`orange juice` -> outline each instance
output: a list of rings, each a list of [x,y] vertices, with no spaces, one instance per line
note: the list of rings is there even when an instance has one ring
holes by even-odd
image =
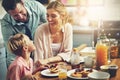
[[[67,77],[67,73],[65,72],[60,72],[58,77],[60,78],[58,79],[66,79]]]
[[[58,74],[59,80],[63,80],[67,79],[67,73],[68,72],[63,71],[59,72],[59,76]]]
[[[109,64],[108,63],[108,46],[107,46],[104,44],[97,44],[96,49],[96,66],[99,70],[100,66],[105,65]]]

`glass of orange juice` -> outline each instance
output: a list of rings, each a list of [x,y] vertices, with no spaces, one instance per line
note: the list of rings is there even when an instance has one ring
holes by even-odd
[[[67,71],[66,64],[60,64],[59,66],[60,72],[59,70],[58,76],[59,80],[67,80]]]
[[[100,69],[100,66],[105,65],[109,64],[108,63],[108,46],[104,44],[97,44],[96,49],[96,65],[97,69]]]
[[[66,70],[62,70],[62,68],[58,75],[59,80],[67,80],[67,71]]]

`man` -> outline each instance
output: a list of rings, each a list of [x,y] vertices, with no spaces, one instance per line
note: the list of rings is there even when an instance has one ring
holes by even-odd
[[[7,13],[6,14],[1,21],[1,25],[2,33],[5,44],[7,55],[7,68],[14,59],[15,57],[15,55],[11,54],[10,53],[7,49],[7,45],[6,45],[8,41],[9,37],[15,35],[15,34],[20,32],[24,33],[29,36],[30,39],[33,39],[34,37],[34,33],[39,24],[46,22],[46,9],[43,5],[36,1],[32,0],[3,0],[2,3],[3,8],[5,9]]]

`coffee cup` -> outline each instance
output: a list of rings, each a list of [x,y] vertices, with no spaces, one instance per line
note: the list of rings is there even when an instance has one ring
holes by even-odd
[[[108,71],[110,75],[110,77],[115,77],[117,72],[118,66],[116,65],[110,65]]]
[[[100,70],[104,72],[108,72],[110,75],[110,77],[115,77],[117,72],[118,66],[116,65],[102,65],[101,67],[100,65]]]
[[[94,62],[93,57],[89,56],[88,56],[84,58],[84,64],[86,68],[92,68],[94,64]]]

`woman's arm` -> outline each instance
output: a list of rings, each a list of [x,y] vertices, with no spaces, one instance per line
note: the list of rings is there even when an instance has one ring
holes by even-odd
[[[65,62],[70,56],[72,51],[73,45],[73,32],[72,25],[71,24],[67,24],[65,28],[64,36],[65,34],[63,44],[62,48],[63,46],[63,51],[62,51],[58,54],[61,58],[62,56],[62,58]]]

